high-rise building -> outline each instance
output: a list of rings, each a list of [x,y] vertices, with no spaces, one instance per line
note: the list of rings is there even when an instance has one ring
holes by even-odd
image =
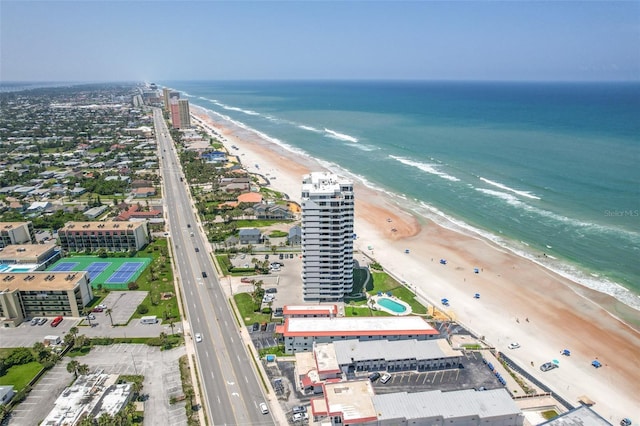
[[[302,188],[302,210],[303,296],[305,301],[338,301],[353,290],[353,246],[354,204],[353,183],[330,173],[322,172],[315,172],[303,177]]]
[[[163,102],[165,110],[165,111],[169,111],[169,102],[170,98],[169,93],[170,93],[170,89],[165,87],[164,89],[163,87]]]
[[[181,98],[178,102],[179,112],[180,128],[184,129],[185,128],[190,128],[191,126],[190,114],[189,101]]]
[[[171,97],[170,100],[170,115],[172,127],[175,129],[177,129],[181,128],[180,118],[179,105],[179,99],[175,97]]]

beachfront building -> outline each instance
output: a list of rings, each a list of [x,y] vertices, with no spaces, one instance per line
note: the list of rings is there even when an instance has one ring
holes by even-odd
[[[142,221],[125,223],[113,221],[106,221],[102,222],[69,222],[62,228],[58,229],[58,235],[61,248],[68,252],[95,251],[99,249],[104,249],[111,252],[126,251],[137,251],[146,246],[149,242],[149,234],[146,222]]]
[[[374,341],[385,340],[394,341],[411,339],[426,340],[440,337],[439,333],[422,318],[415,316],[402,316],[400,317],[295,317],[286,318],[284,324],[276,326],[276,333],[283,336],[286,353],[290,354],[298,352],[312,351],[315,343],[329,343],[334,341],[355,339],[362,341]]]
[[[170,108],[169,108],[171,124],[172,124],[172,128],[177,129],[181,128],[180,118],[179,105],[179,99],[176,97],[171,97],[169,103]]]
[[[36,243],[35,233],[32,222],[0,222],[0,249],[12,244]]]
[[[314,172],[303,177],[302,188],[302,250],[303,268],[302,275],[304,301],[325,301],[330,302],[343,300],[344,295],[352,292],[353,282],[353,244],[354,204],[353,183],[327,172]]]
[[[180,124],[180,129],[186,129],[191,127],[191,121],[190,114],[189,101],[185,99],[178,99],[178,108]]]
[[[369,341],[349,340],[315,344],[312,352],[295,352],[296,366],[297,388],[307,393],[319,393],[323,392],[322,384],[336,380],[343,380],[356,374],[364,372],[383,371],[393,372],[406,371],[425,371],[451,368],[459,364],[463,355],[461,351],[453,350],[446,339],[420,340],[413,339],[392,341],[382,340]]]
[[[443,392],[439,390],[412,393],[402,392],[376,395],[369,380],[357,380],[359,381],[329,383],[325,384],[322,398],[311,399],[311,413],[315,421],[329,420],[331,425],[422,425],[483,426],[523,426],[525,416],[512,399],[506,389],[502,388],[484,391],[466,390]]]
[[[93,295],[87,272],[22,272],[0,273],[0,327],[15,327],[22,323],[26,318],[41,317],[63,316],[80,317],[82,313],[82,309],[92,301]]]

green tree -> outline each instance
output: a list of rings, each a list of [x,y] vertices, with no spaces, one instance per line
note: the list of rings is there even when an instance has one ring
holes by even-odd
[[[80,365],[80,363],[76,360],[71,360],[67,365],[67,367],[66,368],[69,373],[73,373],[76,379],[78,376],[78,369]]]

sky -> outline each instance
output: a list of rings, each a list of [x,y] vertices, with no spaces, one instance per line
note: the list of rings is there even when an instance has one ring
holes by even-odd
[[[111,81],[340,79],[542,81],[640,81],[640,1],[434,1],[100,1],[24,1],[0,0],[0,81]]]

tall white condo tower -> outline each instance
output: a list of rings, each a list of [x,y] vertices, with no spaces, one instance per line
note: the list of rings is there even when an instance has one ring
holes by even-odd
[[[344,296],[352,291],[353,283],[353,251],[354,205],[353,183],[328,172],[316,172],[303,176],[302,189],[302,243],[303,265],[302,275],[304,301],[341,301]]]

